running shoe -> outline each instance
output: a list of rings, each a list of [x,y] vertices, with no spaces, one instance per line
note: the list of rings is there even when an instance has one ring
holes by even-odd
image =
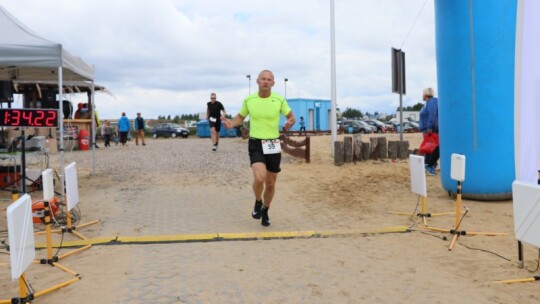
[[[258,201],[256,200],[253,211],[252,212],[252,217],[255,219],[260,219],[261,217],[261,209],[263,205],[263,203],[262,201]]]
[[[434,167],[428,166],[427,168],[426,166],[426,171],[427,175],[436,176],[437,176],[437,174]]]
[[[267,209],[264,205],[261,209],[262,218],[261,221],[261,225],[266,227],[269,226],[270,226],[270,220],[268,214],[268,207]]]

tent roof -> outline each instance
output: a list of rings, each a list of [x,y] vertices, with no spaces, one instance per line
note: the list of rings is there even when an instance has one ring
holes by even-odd
[[[73,80],[93,80],[94,76],[94,67],[86,63],[80,58],[72,55],[63,48],[61,44],[47,40],[39,36],[25,26],[0,5],[0,80],[18,79],[21,80],[58,80],[58,66],[63,68],[63,77],[66,81]]]
[[[95,91],[100,92],[106,93],[113,97],[115,97],[113,93],[103,86],[91,83],[87,81],[63,81],[64,92],[69,93],[74,93],[91,92],[92,84]],[[58,92],[58,85],[57,81],[33,81],[17,80],[13,80],[14,93],[19,93],[27,88],[32,87],[40,90],[43,89],[52,89]]]

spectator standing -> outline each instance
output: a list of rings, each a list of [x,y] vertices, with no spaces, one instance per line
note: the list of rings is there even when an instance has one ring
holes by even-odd
[[[128,118],[127,117],[125,112],[122,112],[122,115],[118,122],[118,128],[120,140],[120,143],[125,147],[128,135],[128,134],[130,130],[130,123]]]
[[[303,116],[302,117],[301,115],[299,124],[300,126],[300,134],[302,134],[302,130],[305,134],[306,133],[305,124],[305,122]]]
[[[80,119],[84,118],[82,116],[83,103],[78,103],[78,108],[75,112],[74,115],[74,119]]]
[[[142,116],[141,118],[141,113],[137,113],[137,116],[133,123],[133,125],[135,132],[135,139],[136,145],[138,145],[139,137],[141,137],[142,145],[145,146],[145,136],[144,132],[145,128],[145,122],[143,118]]]
[[[420,111],[420,115],[419,128],[421,132],[425,135],[426,134],[439,133],[438,120],[438,100],[435,96],[433,88],[425,88],[423,91],[423,100],[425,103]],[[430,154],[425,154],[425,169],[427,174],[432,175],[437,175],[436,171],[437,163],[439,156],[439,146],[437,146],[434,151]]]
[[[119,142],[119,134],[118,125],[116,125],[114,129],[114,133],[113,140],[115,141],[115,145],[117,146]]]
[[[106,147],[110,147],[110,141],[112,132],[110,124],[110,121],[106,120],[105,119],[103,126],[101,130],[101,133],[104,139],[104,146]]]

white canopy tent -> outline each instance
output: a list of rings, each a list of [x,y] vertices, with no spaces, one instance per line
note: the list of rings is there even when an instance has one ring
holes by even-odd
[[[57,81],[59,88],[63,88],[63,83],[78,82],[88,82],[92,90],[91,97],[91,111],[94,112],[94,67],[88,64],[78,57],[74,56],[65,50],[60,43],[50,41],[39,36],[25,26],[0,5],[0,80],[47,81]],[[64,181],[64,156],[63,141],[64,137],[63,120],[63,115],[58,115],[60,154],[61,152],[61,184],[63,189]],[[95,134],[95,120],[92,118],[92,134]],[[59,102],[59,112],[63,114],[63,103]],[[58,89],[59,95],[63,95],[63,89]],[[59,96],[58,100],[63,100],[63,96]],[[93,154],[93,162],[95,162],[95,155]]]
[[[94,77],[94,67],[84,62],[81,58],[73,56],[63,48],[61,44],[44,39],[33,32],[21,23],[0,5],[0,79],[7,80],[14,78],[21,80],[61,80],[58,70],[59,68],[63,69],[63,78],[72,81],[78,80],[93,81]]]

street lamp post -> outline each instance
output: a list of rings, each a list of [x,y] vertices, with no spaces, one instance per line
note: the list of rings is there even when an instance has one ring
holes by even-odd
[[[285,100],[287,96],[286,91],[286,87],[288,80],[288,78],[284,78],[284,94]]]
[[[248,95],[251,95],[250,91],[251,75],[249,74],[247,75],[246,76],[248,80]]]

